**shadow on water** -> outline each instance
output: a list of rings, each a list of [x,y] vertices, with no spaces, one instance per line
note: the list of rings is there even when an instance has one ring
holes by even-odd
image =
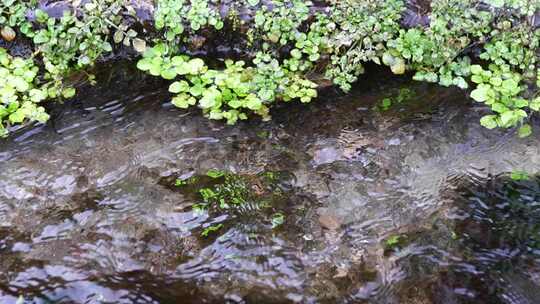
[[[312,105],[287,104],[274,110],[272,122],[252,120],[231,126],[205,119],[198,111],[180,111],[167,102],[166,85],[120,63],[113,68],[107,66],[99,74],[100,86],[82,89],[81,98],[56,110],[51,124],[18,130],[14,136],[0,143],[0,302],[13,303],[22,295],[29,303],[476,303],[533,303],[539,297],[533,293],[540,284],[536,254],[538,179],[516,182],[503,177],[515,169],[534,174],[540,172],[539,135],[520,140],[510,132],[484,130],[477,122],[485,110],[470,105],[463,92],[400,79],[375,71],[347,96],[328,90]]]

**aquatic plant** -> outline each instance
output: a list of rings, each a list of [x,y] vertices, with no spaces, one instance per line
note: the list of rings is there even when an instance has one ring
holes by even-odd
[[[2,117],[10,117],[7,121],[3,119],[1,136],[8,135],[4,125],[10,125],[33,121],[45,122],[49,117],[44,111],[44,107],[37,107],[33,104],[46,99],[62,100],[72,98],[76,93],[76,89],[65,81],[75,72],[82,69],[90,82],[94,83],[94,76],[88,73],[84,69],[91,66],[106,53],[112,52],[113,48],[110,39],[114,30],[114,40],[119,43],[118,38],[123,35],[121,42],[126,45],[132,45],[137,49],[141,49],[144,42],[137,38],[133,30],[128,30],[121,14],[134,16],[135,12],[130,6],[119,0],[96,0],[73,3],[74,11],[66,10],[61,18],[50,17],[46,12],[38,8],[37,0],[25,1],[1,0],[0,5],[0,22],[2,39],[9,41],[21,35],[31,40],[34,48],[30,58],[12,58],[5,49],[1,49],[4,71],[0,77],[4,91],[1,107],[8,109],[9,116],[5,112]],[[13,86],[13,76],[22,76],[21,73],[25,73],[25,79],[29,85],[28,89],[19,81],[14,84],[19,93],[18,100],[6,97]],[[22,65],[26,65],[29,71],[22,71]],[[34,16],[33,23],[29,19],[30,14]],[[28,98],[24,97],[27,91]]]
[[[207,171],[205,175],[196,176],[192,176],[188,178],[177,178],[174,182],[175,188],[197,201],[192,208],[197,215],[208,214],[210,221],[206,223],[201,233],[202,236],[207,236],[223,227],[230,218],[241,217],[244,209],[265,211],[268,218],[261,218],[268,221],[272,229],[281,226],[285,221],[285,217],[284,213],[277,211],[276,206],[271,203],[281,198],[281,191],[275,185],[278,179],[278,174],[274,172],[265,172],[256,176],[243,176],[224,171],[212,169]],[[223,218],[222,215],[228,215],[223,222],[216,223],[214,222],[216,218]]]
[[[401,104],[409,100],[415,96],[414,92],[411,90],[407,88],[401,88],[397,94],[387,97],[383,98],[381,101],[374,106],[374,110],[385,111],[389,110],[391,107],[396,105]]]
[[[48,83],[44,84],[38,80],[37,75],[39,69],[31,59],[25,59],[9,55],[5,49],[0,48],[0,89],[0,135],[5,136],[7,132],[6,126],[23,123],[25,121],[38,121],[42,122],[46,121],[49,117],[45,110],[39,103],[52,95],[56,94],[52,89],[51,91]]]
[[[411,71],[415,80],[433,82],[446,86],[457,86],[466,90],[472,82],[476,87],[471,92],[472,98],[491,107],[494,113],[482,118],[481,124],[487,128],[520,126],[518,134],[523,137],[531,134],[531,126],[525,123],[529,115],[528,109],[536,112],[540,104],[535,96],[526,92],[526,86],[533,86],[533,92],[537,92],[538,69],[536,61],[540,31],[531,30],[531,25],[520,20],[536,12],[540,5],[523,1],[495,1],[482,8],[478,1],[468,0],[432,1],[429,25],[405,28],[399,23],[405,6],[402,0],[387,1],[341,1],[333,4],[323,13],[310,13],[311,2],[289,1],[273,1],[271,5],[261,5],[255,13],[252,26],[246,34],[257,51],[251,62],[242,62],[239,69],[229,73],[232,62],[228,61],[223,71],[225,79],[238,79],[238,75],[247,71],[249,76],[240,77],[250,88],[249,92],[255,92],[251,101],[258,106],[235,112],[222,109],[221,90],[208,89],[209,95],[202,104],[197,96],[182,94],[172,99],[174,104],[184,108],[194,105],[201,107],[208,117],[215,119],[226,119],[230,123],[246,118],[250,111],[259,111],[258,104],[263,107],[262,116],[267,119],[268,108],[277,100],[299,99],[303,102],[308,102],[316,96],[316,84],[306,75],[321,74],[345,90],[350,90],[352,84],[364,70],[363,63],[370,62],[387,65],[396,75]],[[181,90],[187,91],[193,84],[176,81],[173,92]],[[473,59],[481,61],[472,65],[472,47],[480,49],[480,55]],[[236,110],[244,104],[234,96],[230,105]],[[504,7],[506,15],[494,10]],[[298,83],[289,87],[280,83]],[[208,111],[209,104],[216,107]],[[214,69],[210,74],[218,73]]]
[[[523,137],[531,134],[532,128],[527,122],[531,114],[540,110],[539,88],[540,80],[538,57],[540,41],[540,30],[535,25],[533,16],[540,14],[540,3],[536,1],[514,0],[434,0],[420,12],[423,22],[407,23],[403,16],[407,8],[403,0],[329,1],[323,9],[308,1],[288,0],[240,1],[222,13],[220,3],[207,0],[157,0],[152,34],[142,38],[132,25],[137,21],[136,12],[127,0],[93,0],[82,3],[74,2],[73,9],[54,19],[38,8],[37,1],[0,0],[0,32],[4,40],[11,41],[19,37],[30,38],[34,49],[31,57],[39,68],[38,77],[49,84],[47,99],[63,99],[72,97],[76,92],[66,81],[73,72],[87,69],[106,54],[122,45],[142,54],[136,67],[150,74],[170,81],[169,91],[173,94],[172,103],[179,108],[200,107],[207,118],[227,121],[231,125],[254,114],[268,120],[271,107],[277,102],[295,100],[307,103],[316,97],[320,84],[330,82],[347,92],[364,71],[364,65],[369,62],[388,67],[395,75],[410,73],[415,80],[469,89],[473,100],[486,104],[493,112],[483,117],[479,123],[488,128],[504,128],[519,127],[518,134]],[[246,55],[242,60],[227,58],[220,62],[210,61],[188,51],[193,43],[199,49],[212,38],[227,32],[246,45]],[[241,18],[236,8],[241,5],[250,9],[252,18]],[[93,83],[93,76],[88,73],[88,79]],[[27,16],[36,16],[31,22]]]

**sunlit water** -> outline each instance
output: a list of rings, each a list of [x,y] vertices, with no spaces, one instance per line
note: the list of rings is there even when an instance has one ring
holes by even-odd
[[[0,144],[0,303],[14,303],[21,295],[30,303],[338,303],[538,303],[540,282],[540,180],[512,181],[506,176],[515,169],[535,174],[540,171],[539,136],[519,140],[512,132],[488,131],[477,124],[484,110],[469,103],[462,92],[376,74],[345,97],[331,91],[309,106],[291,104],[275,111],[272,122],[249,121],[232,127],[203,118],[198,111],[183,112],[169,105],[165,85],[122,67],[100,75],[102,85],[84,90],[78,100],[57,111],[53,124],[22,130]],[[204,176],[211,169],[226,171],[251,182],[248,188],[258,194],[237,209],[215,214],[195,212],[192,206],[201,202],[194,185],[173,186],[176,177]],[[385,112],[372,109],[385,97],[398,94],[403,87],[412,90],[412,97]],[[268,199],[270,207],[264,207],[269,191],[258,184],[261,176],[269,172],[276,175],[274,186],[280,195]],[[273,228],[270,216],[277,213],[284,214],[284,224]],[[207,236],[200,235],[205,228],[222,223],[223,227]]]

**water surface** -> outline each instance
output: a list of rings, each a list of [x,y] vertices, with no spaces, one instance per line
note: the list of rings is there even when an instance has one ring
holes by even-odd
[[[203,118],[197,110],[187,112],[171,107],[165,85],[119,64],[114,68],[104,68],[98,87],[84,89],[77,100],[55,111],[55,117],[50,124],[22,130],[0,144],[0,302],[12,303],[22,295],[29,303],[310,303],[535,303],[540,279],[538,202],[540,181],[533,177],[526,181],[514,181],[508,178],[509,171],[522,170],[534,175],[540,168],[539,136],[519,140],[512,132],[486,130],[477,123],[486,110],[468,101],[463,92],[395,78],[374,72],[347,96],[331,90],[309,106],[291,103],[274,111],[272,122],[261,122],[256,119],[229,126]],[[198,190],[219,187],[240,189],[242,201],[224,208],[214,207],[202,212],[193,209],[204,200]],[[397,101],[400,94],[406,98],[382,110],[381,103],[385,97]],[[225,173],[233,182],[207,176],[209,170]],[[284,224],[276,225],[275,219],[280,213]],[[175,187],[176,180],[192,181]],[[204,235],[209,227],[220,227]]]

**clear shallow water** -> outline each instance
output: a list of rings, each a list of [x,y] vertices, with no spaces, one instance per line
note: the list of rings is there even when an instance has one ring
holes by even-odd
[[[166,86],[123,67],[100,73],[102,86],[85,90],[82,98],[64,108],[51,125],[22,130],[0,146],[0,302],[12,303],[22,294],[30,302],[49,303],[296,303],[534,303],[538,297],[535,291],[540,283],[537,239],[539,181],[513,182],[504,175],[513,170],[524,170],[534,174],[540,171],[539,138],[517,139],[513,134],[482,129],[477,122],[483,110],[470,106],[461,92],[378,75],[344,97],[331,92],[310,106],[291,105],[275,111],[273,122],[252,121],[231,127],[204,119],[197,111],[182,112],[167,104]],[[193,211],[193,204],[200,203],[199,182],[179,187],[173,186],[176,177],[204,176],[209,169],[225,170],[243,181],[251,194],[241,207],[201,214]],[[411,99],[384,112],[373,111],[373,105],[405,88],[413,91]],[[284,215],[284,224],[272,229],[271,217],[278,212]],[[201,235],[205,228],[222,223],[223,227],[205,237]],[[270,172],[276,175],[270,186],[261,176]]]

